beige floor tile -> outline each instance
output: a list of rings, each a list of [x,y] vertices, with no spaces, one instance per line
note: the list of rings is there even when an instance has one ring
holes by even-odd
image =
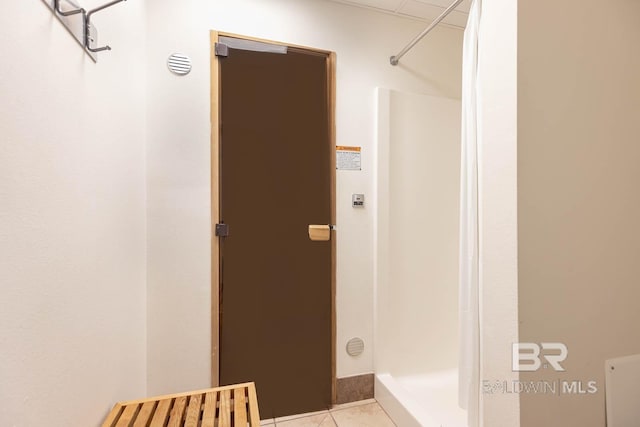
[[[335,411],[353,407],[357,406],[368,405],[366,404],[376,403],[376,399],[367,399],[365,400],[347,403],[343,404],[335,405],[329,410],[331,411]]]
[[[336,423],[337,427],[394,427],[395,425],[383,410],[377,403],[372,403],[370,404],[356,406],[349,408],[333,411],[331,413]]]
[[[275,418],[275,423],[279,423],[296,419],[301,418],[306,418],[318,415],[324,415],[328,413],[328,410],[321,410],[323,411],[319,411],[308,413],[299,414],[288,416]]]
[[[275,421],[275,419],[265,419],[260,421],[260,426],[263,426],[274,425]]]
[[[337,427],[337,426],[332,416],[329,414],[322,423],[321,423],[319,427]]]
[[[335,427],[336,425],[333,420],[332,416],[327,412],[319,413],[315,415],[310,416],[306,416],[299,418],[289,419],[284,421],[280,421],[276,419],[275,427]]]

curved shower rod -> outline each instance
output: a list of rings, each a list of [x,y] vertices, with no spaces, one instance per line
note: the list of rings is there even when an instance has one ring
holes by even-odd
[[[451,5],[438,17],[423,31],[417,36],[401,51],[396,55],[390,57],[390,63],[394,66],[398,65],[400,59],[431,31],[444,19],[460,5],[464,0],[457,0]]]

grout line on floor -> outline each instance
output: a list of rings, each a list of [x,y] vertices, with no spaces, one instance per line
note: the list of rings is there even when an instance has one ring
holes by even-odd
[[[274,423],[280,422],[282,423],[288,421],[315,416],[324,414],[329,412],[328,408],[323,410],[313,412],[296,414],[288,416],[279,417],[275,417],[274,419]]]
[[[337,427],[340,427],[337,421],[333,415],[334,412],[340,412],[346,410],[363,406],[374,405],[374,404],[381,408],[386,417],[396,426],[396,425],[388,414],[375,398],[373,399],[369,399],[337,405],[334,406],[325,410],[309,413],[297,414],[285,417],[279,417],[282,419],[275,418],[269,419],[270,423],[263,426],[266,427],[277,427],[279,423],[281,424],[290,421],[320,415],[325,412],[325,416],[322,420],[319,425],[322,425],[327,419],[328,415]]]
[[[376,401],[371,401],[365,403],[343,407],[336,408],[331,410],[330,413],[340,412],[342,411],[351,409],[363,406],[366,406],[376,404],[380,404]]]
[[[332,420],[334,425],[337,427],[339,427],[337,422],[333,416],[331,412],[329,412],[329,418],[330,416]]]
[[[391,422],[393,425],[397,427],[396,423],[395,422],[387,412],[383,406],[379,404],[380,403],[376,401],[376,402],[383,412]]]
[[[330,412],[340,411],[345,409],[349,409],[355,407],[362,406],[374,403],[378,403],[377,402],[373,397],[372,399],[368,399],[352,402],[342,404],[334,405],[330,410]]]

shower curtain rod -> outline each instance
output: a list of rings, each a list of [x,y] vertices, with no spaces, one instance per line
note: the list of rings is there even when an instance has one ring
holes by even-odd
[[[397,55],[390,57],[390,61],[391,65],[396,66],[401,58],[410,50],[431,31],[445,18],[459,6],[464,0],[457,0],[451,5],[438,17],[422,32],[417,36],[400,52]]]

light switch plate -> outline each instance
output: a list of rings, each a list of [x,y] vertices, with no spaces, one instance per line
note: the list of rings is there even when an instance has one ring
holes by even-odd
[[[352,206],[355,208],[364,208],[365,198],[364,194],[353,194],[352,197]]]

